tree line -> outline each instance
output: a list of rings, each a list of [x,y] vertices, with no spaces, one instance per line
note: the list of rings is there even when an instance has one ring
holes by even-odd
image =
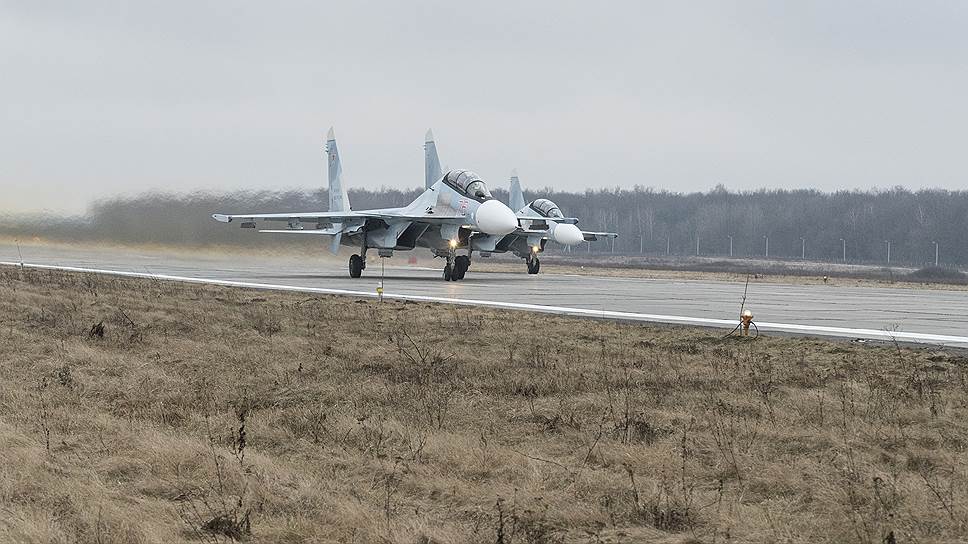
[[[823,192],[815,190],[765,190],[734,192],[720,186],[709,192],[686,194],[640,187],[625,189],[590,191],[580,195],[564,192],[547,192],[567,213],[581,217],[583,227],[611,230],[621,235],[615,242],[615,252],[684,255],[729,256],[731,236],[733,255],[739,257],[765,257],[768,249],[770,258],[843,261],[869,263],[887,263],[889,248],[891,262],[918,265],[934,264],[936,247],[941,265],[960,265],[968,263],[968,191],[927,190],[913,191],[902,188],[884,190]]]
[[[883,190],[822,192],[815,190],[763,190],[736,192],[720,187],[708,192],[683,193],[637,186],[632,188],[589,190],[583,193],[548,190],[525,191],[526,199],[549,198],[556,202],[567,216],[578,217],[584,230],[617,232],[620,236],[612,242],[596,242],[581,251],[627,254],[729,257],[731,241],[733,257],[771,257],[842,262],[846,250],[846,262],[887,263],[889,245],[891,264],[933,265],[937,249],[940,266],[968,265],[968,191],[887,189]],[[253,235],[253,231],[214,222],[209,216],[214,212],[325,210],[329,198],[326,189],[316,191],[202,192],[183,194],[151,193],[129,198],[113,198],[94,202],[85,216],[58,220],[46,216],[38,220],[10,217],[0,222],[0,232],[9,236],[40,236],[59,239],[190,245],[279,245],[279,235]],[[350,199],[355,209],[405,205],[418,196],[420,189],[350,190]],[[299,238],[285,243],[323,247],[322,241]],[[492,190],[496,197],[507,202],[506,190]]]

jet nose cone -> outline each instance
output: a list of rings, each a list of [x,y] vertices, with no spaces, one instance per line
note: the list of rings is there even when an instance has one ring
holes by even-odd
[[[475,216],[475,220],[478,227],[481,231],[487,234],[498,235],[504,235],[513,232],[518,226],[518,222],[515,214],[504,204],[496,200],[488,200],[480,205],[477,210]]]
[[[569,246],[577,245],[585,240],[580,229],[576,226],[572,224],[563,224],[559,223],[555,227],[553,235],[555,241],[561,244]]]

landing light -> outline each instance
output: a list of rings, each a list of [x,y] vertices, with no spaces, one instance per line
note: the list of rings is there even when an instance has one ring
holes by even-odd
[[[534,253],[538,253],[540,250],[540,246],[536,245],[532,247],[532,252]]]
[[[455,240],[451,239],[450,241],[449,239],[449,246],[452,248],[456,248],[458,244],[459,243]]]

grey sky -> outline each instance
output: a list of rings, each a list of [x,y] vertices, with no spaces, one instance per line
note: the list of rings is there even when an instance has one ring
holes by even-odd
[[[0,211],[46,209],[80,212],[96,197],[155,189],[309,188],[324,184],[323,138],[330,125],[335,125],[349,185],[414,187],[422,184],[422,134],[432,126],[445,166],[475,169],[494,186],[506,186],[509,170],[517,167],[526,188],[553,186],[564,189],[644,185],[683,191],[706,190],[721,182],[730,188],[809,187],[827,190],[894,186],[965,188],[968,174],[964,137],[968,119],[968,2],[572,2],[566,1],[245,3],[235,2],[0,2]]]

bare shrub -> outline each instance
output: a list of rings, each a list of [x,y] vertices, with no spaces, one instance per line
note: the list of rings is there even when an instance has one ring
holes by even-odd
[[[282,326],[280,321],[272,311],[267,307],[263,307],[260,311],[251,312],[251,321],[253,329],[265,338],[270,339],[276,334],[282,331]]]
[[[133,344],[141,344],[144,340],[144,335],[150,325],[136,323],[123,308],[119,307],[114,317],[114,321],[117,326],[118,342],[123,346],[130,346]]]
[[[217,445],[217,439],[213,432],[209,416],[205,417],[210,458],[215,472],[215,481],[208,484],[208,492],[196,498],[189,491],[183,494],[187,499],[182,505],[179,511],[180,516],[189,529],[197,538],[214,542],[247,540],[251,533],[252,508],[247,504],[246,495],[248,488],[248,471],[245,464],[247,441],[246,419],[249,414],[247,406],[241,406],[237,412],[238,426],[233,436],[233,445],[231,452],[238,465],[238,474],[243,481],[236,491],[232,491],[227,484],[225,467]]]
[[[105,334],[105,329],[104,325],[103,320],[91,326],[90,331],[89,329],[88,337],[92,339],[103,339]]]
[[[522,508],[514,499],[508,506],[503,498],[499,498],[495,505],[495,544],[558,544],[564,542],[564,535],[548,518],[548,505],[542,503],[540,498],[536,499],[534,505]]]
[[[422,415],[429,426],[438,429],[444,428],[460,385],[460,367],[453,354],[445,355],[442,349],[436,347],[422,348],[407,331],[401,330],[392,337],[398,353],[404,357],[403,363],[390,368],[388,375],[389,382],[396,384],[407,384],[412,387],[412,396],[417,406],[418,412]]]

